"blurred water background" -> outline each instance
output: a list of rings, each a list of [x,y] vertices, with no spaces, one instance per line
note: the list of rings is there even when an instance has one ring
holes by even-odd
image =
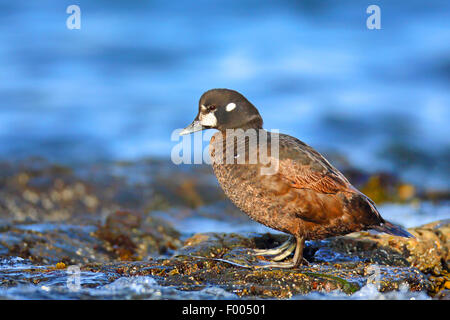
[[[170,140],[171,132],[190,123],[195,116],[200,95],[209,88],[224,87],[240,91],[259,108],[268,129],[274,128],[297,137],[324,153],[343,155],[351,165],[370,171],[387,170],[396,172],[407,180],[435,188],[448,188],[450,149],[449,133],[450,102],[450,1],[443,1],[229,1],[106,1],[35,1],[0,1],[0,159],[11,159],[38,156],[65,163],[90,161],[138,159],[145,157],[170,158],[170,151],[176,142]],[[66,29],[66,8],[73,3],[81,7],[81,30]],[[366,7],[375,3],[381,7],[381,30],[368,30]]]

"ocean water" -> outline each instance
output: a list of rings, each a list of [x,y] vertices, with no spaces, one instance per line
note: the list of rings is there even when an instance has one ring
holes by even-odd
[[[170,139],[172,131],[187,125],[195,118],[199,96],[209,88],[224,87],[240,91],[259,108],[267,128],[294,135],[324,153],[343,155],[350,164],[367,171],[386,170],[397,172],[407,180],[438,188],[448,188],[450,148],[448,121],[450,117],[450,1],[374,1],[381,8],[381,30],[368,30],[366,24],[368,3],[359,1],[190,1],[89,1],[18,1],[0,2],[0,159],[9,159],[39,156],[62,162],[138,159],[145,157],[170,158],[170,151],[177,142]],[[66,8],[73,3],[79,5],[81,10],[81,30],[68,30]]]
[[[87,286],[75,291],[69,290],[65,285],[68,277],[62,273],[57,280],[53,279],[44,285],[23,285],[10,288],[0,288],[0,297],[4,299],[37,299],[41,300],[48,299],[118,299],[122,300],[127,299],[137,299],[168,300],[166,299],[201,300],[241,300],[245,298],[229,292],[219,287],[210,286],[201,290],[193,291],[183,291],[173,288],[160,286],[154,278],[147,276],[123,277],[118,279],[111,283],[93,288]],[[295,300],[307,300],[311,299],[318,300],[324,299],[341,300],[428,300],[432,299],[423,292],[418,292],[410,291],[407,284],[401,285],[400,289],[396,291],[386,292],[379,292],[374,284],[366,284],[358,292],[351,296],[345,294],[337,291],[328,293],[322,292],[316,292],[304,295],[296,295],[291,298]],[[102,277],[106,279],[107,275],[82,272],[80,282],[84,285],[101,280]]]

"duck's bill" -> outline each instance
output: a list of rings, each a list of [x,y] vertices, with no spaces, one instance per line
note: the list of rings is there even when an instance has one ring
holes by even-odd
[[[205,129],[198,120],[194,120],[191,124],[180,132],[180,135],[185,135],[199,131]]]

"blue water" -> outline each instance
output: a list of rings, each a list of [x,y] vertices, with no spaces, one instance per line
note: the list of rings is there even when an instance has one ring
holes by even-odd
[[[25,157],[38,155],[63,162],[142,158],[148,156],[169,157],[175,142],[170,140],[171,132],[190,123],[195,116],[199,97],[207,89],[218,87],[233,88],[243,93],[261,110],[267,128],[294,135],[323,152],[344,154],[352,165],[371,171],[385,169],[398,171],[407,179],[428,185],[448,188],[450,147],[448,122],[450,118],[450,1],[263,1],[91,1],[17,1],[0,1],[0,159]],[[366,25],[366,7],[375,3],[381,7],[381,30],[367,30]],[[67,30],[65,9],[73,3],[81,7],[81,30]]]

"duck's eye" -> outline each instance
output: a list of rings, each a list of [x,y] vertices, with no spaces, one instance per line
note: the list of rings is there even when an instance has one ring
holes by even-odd
[[[215,105],[212,105],[208,106],[207,110],[208,108],[208,111],[213,111],[217,108],[216,107]]]

